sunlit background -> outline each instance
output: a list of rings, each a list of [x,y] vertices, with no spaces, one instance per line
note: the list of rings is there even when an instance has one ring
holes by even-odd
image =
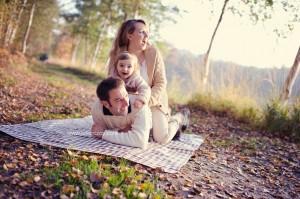
[[[229,12],[225,13],[224,17],[216,36],[212,52],[212,58],[215,59],[236,62],[245,65],[251,65],[259,67],[279,67],[283,66],[290,67],[293,63],[299,45],[300,37],[300,24],[295,24],[294,30],[286,33],[288,38],[279,37],[273,30],[276,28],[285,28],[283,24],[288,22],[288,19],[284,13],[274,11],[275,15],[268,21],[264,24],[260,22],[253,24],[247,16],[240,17]],[[176,18],[177,24],[168,23],[162,26],[161,31],[161,36],[167,41],[173,44],[178,48],[186,49],[196,54],[204,54],[208,47],[212,33],[216,25],[223,5],[223,1],[218,1],[212,6],[211,1],[191,0],[182,1],[178,0],[165,0],[166,3],[173,4],[186,11],[182,16]],[[211,10],[215,11],[211,15]]]

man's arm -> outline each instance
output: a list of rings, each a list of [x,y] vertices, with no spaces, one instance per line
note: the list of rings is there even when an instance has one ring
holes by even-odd
[[[144,106],[136,113],[135,117],[131,130],[130,130],[126,133],[120,133],[116,131],[109,130],[105,130],[102,139],[113,143],[129,146],[143,148],[143,149],[147,148],[148,141],[151,125],[151,112],[148,106]]]
[[[91,132],[94,137],[99,138],[101,139],[104,131],[105,131],[106,127],[106,126],[101,116],[101,110],[99,105],[99,101],[96,101],[93,105],[92,110],[93,126],[92,124]]]

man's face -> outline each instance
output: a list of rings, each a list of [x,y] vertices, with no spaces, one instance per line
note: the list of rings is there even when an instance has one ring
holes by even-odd
[[[123,84],[119,87],[109,91],[109,102],[105,101],[102,101],[103,104],[113,115],[118,116],[124,116],[128,114],[128,110],[129,102],[128,94]]]

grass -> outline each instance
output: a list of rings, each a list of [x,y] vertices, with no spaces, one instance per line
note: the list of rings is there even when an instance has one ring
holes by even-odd
[[[243,97],[238,97],[240,98],[229,96],[214,96],[210,94],[197,94],[192,97],[188,104],[193,107],[199,107],[204,110],[209,112],[210,111],[223,116],[231,117],[246,124],[251,128],[255,130],[263,130],[276,135],[283,137],[288,137],[292,140],[296,142],[300,142],[300,102],[296,102],[295,104],[288,106],[284,106],[277,100],[273,100],[268,103],[264,108],[258,107],[251,99]]]
[[[108,158],[97,158],[96,156],[78,155],[70,151],[67,152],[58,167],[44,169],[43,173],[47,174],[45,182],[48,187],[52,185],[59,190],[61,196],[65,195],[66,196],[76,198],[88,198],[88,195],[93,194],[101,198],[107,197],[118,198],[126,197],[127,198],[165,198],[167,195],[155,187],[157,181],[158,180],[144,174],[140,174],[136,169],[132,168],[126,160],[107,157]]]
[[[89,71],[82,68],[64,67],[60,65],[54,64],[46,64],[37,62],[33,64],[31,64],[29,68],[34,72],[39,74],[47,79],[52,85],[57,86],[65,86],[71,84],[69,83],[82,84],[88,86],[94,86],[98,84],[104,77],[104,73],[94,73]]]
[[[257,121],[261,120],[261,116],[259,110],[259,109],[254,101],[248,98],[244,97],[245,98],[239,97],[240,99],[236,96],[214,96],[209,93],[207,94],[198,94],[194,95],[188,103],[191,107],[199,107],[209,112],[210,111],[215,113],[219,115],[223,115],[228,116],[251,125],[256,125]]]

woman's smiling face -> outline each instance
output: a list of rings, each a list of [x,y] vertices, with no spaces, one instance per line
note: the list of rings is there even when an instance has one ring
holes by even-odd
[[[135,28],[135,29],[133,33],[132,34],[128,34],[129,44],[129,48],[135,50],[144,50],[146,49],[149,37],[149,32],[148,27],[144,24],[140,22],[138,22],[134,24]]]

